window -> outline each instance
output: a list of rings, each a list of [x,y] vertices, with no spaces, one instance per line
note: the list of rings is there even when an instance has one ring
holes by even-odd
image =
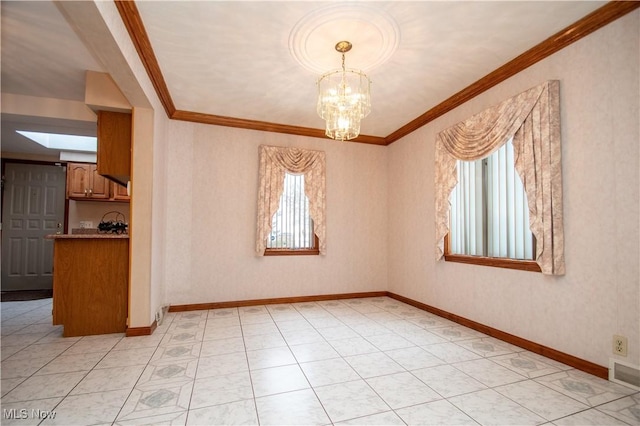
[[[520,178],[514,167],[514,155],[512,141],[510,140],[496,151],[484,159],[473,161],[457,161],[457,171],[458,183],[453,190],[450,197],[451,209],[450,230],[445,258],[446,260],[539,271],[539,267],[533,261],[535,250],[535,240],[529,227],[529,212],[526,194]]]
[[[291,147],[282,147],[262,145],[259,148],[259,176],[257,223],[255,247],[256,255],[326,254],[325,204],[326,200],[325,183],[326,156],[324,152]]]
[[[271,232],[267,237],[265,255],[302,254],[319,254],[309,207],[309,200],[305,193],[305,182],[304,175],[297,175],[286,173],[283,190],[278,209],[273,217]]]
[[[512,97],[456,124],[439,132],[436,137],[435,158],[435,261],[442,259],[539,271],[546,275],[565,275],[564,248],[560,120],[559,81],[550,80]],[[474,161],[485,158],[498,150],[512,138],[515,165],[529,200],[530,229],[535,239],[534,256],[536,261],[456,254],[452,254],[449,247],[451,216],[451,193],[457,184],[457,160]],[[498,212],[498,219],[501,224],[510,214],[507,206],[504,211],[493,207],[495,201],[489,200],[490,185],[486,184],[484,191],[488,195],[483,209]],[[487,236],[493,219],[488,218],[485,213],[475,224],[487,225]],[[490,169],[487,159],[487,177]],[[480,171],[481,180],[486,178]],[[486,245],[483,239],[481,246]]]

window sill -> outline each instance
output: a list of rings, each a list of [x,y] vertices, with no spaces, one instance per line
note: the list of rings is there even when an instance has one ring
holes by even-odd
[[[312,255],[319,255],[319,249],[296,249],[294,250],[290,249],[266,249],[263,256],[279,256]]]
[[[527,260],[519,260],[503,258],[495,258],[478,256],[474,256],[451,254],[444,254],[445,261],[446,261],[486,266],[520,270],[535,272],[541,272],[540,266],[535,261]]]

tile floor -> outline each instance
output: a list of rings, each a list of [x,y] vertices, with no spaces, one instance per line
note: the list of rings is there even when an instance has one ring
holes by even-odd
[[[640,425],[640,392],[602,380],[386,297],[374,298],[199,311],[168,314],[152,336],[125,338],[121,334],[71,338],[61,338],[61,327],[51,326],[51,299],[27,302],[2,302],[1,424],[86,425],[209,425],[226,424],[303,425],[355,424],[514,425],[544,424],[567,425]]]

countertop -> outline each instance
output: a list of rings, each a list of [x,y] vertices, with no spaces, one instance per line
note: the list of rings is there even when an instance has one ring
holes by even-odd
[[[129,234],[124,234],[104,233],[106,234],[98,233],[92,233],[90,234],[52,234],[45,237],[47,239],[129,239]]]

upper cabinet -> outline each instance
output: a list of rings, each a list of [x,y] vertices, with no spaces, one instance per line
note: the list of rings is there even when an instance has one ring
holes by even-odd
[[[111,194],[111,182],[97,173],[96,164],[74,163],[67,163],[67,198],[85,200],[106,200],[110,198]]]
[[[79,201],[110,201],[129,202],[130,198],[128,194],[126,186],[120,185],[98,174],[96,165],[87,163],[67,163],[67,198]]]
[[[108,178],[122,185],[126,186],[131,174],[131,143],[132,115],[128,113],[105,111],[97,111],[98,118],[97,127],[97,170],[99,174]]]
[[[127,187],[111,181],[112,186],[111,189],[111,200],[115,201],[119,201],[130,202],[130,196]]]

